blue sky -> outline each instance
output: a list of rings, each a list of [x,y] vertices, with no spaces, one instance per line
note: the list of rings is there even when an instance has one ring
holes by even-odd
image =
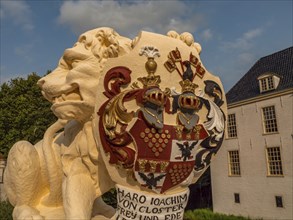
[[[35,0],[28,1],[0,0],[1,36],[0,78],[2,83],[16,77],[24,77],[32,72],[36,72],[40,75],[44,75],[47,71],[55,68],[60,57],[65,49],[71,47],[75,42],[80,34],[87,30],[104,26],[112,27],[120,34],[132,38],[138,34],[140,30],[150,31],[165,34],[172,29],[180,33],[187,31],[193,33],[195,40],[202,45],[201,59],[208,70],[222,79],[226,92],[246,73],[259,58],[287,48],[293,45],[292,0],[248,1],[213,1],[209,0],[203,1],[172,1],[168,0],[162,1],[89,1],[83,0],[79,1]]]

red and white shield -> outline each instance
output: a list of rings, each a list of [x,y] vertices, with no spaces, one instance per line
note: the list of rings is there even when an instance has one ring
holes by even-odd
[[[164,125],[162,129],[158,130],[154,127],[150,127],[142,118],[138,118],[131,129],[129,131],[135,142],[137,150],[137,155],[134,166],[135,176],[138,182],[142,185],[156,192],[161,193],[181,183],[189,177],[193,170],[195,162],[195,158],[196,152],[202,140],[209,136],[203,125],[198,125],[198,133],[192,132],[187,135],[185,134],[178,139],[178,131],[176,130],[176,126]]]

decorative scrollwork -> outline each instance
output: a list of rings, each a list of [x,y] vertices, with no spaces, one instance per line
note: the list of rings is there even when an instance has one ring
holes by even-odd
[[[221,146],[224,138],[225,122],[225,115],[218,105],[214,102],[206,99],[202,95],[200,98],[202,103],[205,105],[208,110],[207,119],[208,119],[204,124],[205,128],[209,131],[210,135],[209,137],[204,140],[201,144],[201,148],[198,152],[196,156],[196,161],[194,169],[197,171],[200,171],[209,165],[211,161],[212,156],[215,155]]]
[[[133,118],[134,116],[134,112],[130,112],[128,113],[126,108],[124,107],[123,102],[125,95],[130,91],[125,91],[115,97],[110,101],[108,103],[105,109],[105,111],[103,115],[103,124],[106,134],[110,140],[112,140],[116,137],[117,131],[116,132],[117,123],[120,123],[125,125],[129,123]]]
[[[129,84],[131,80],[130,76],[131,72],[131,70],[126,67],[118,66],[113,68],[108,71],[105,77],[104,84],[105,91],[104,94],[106,97],[111,98],[120,93],[121,91],[121,86]],[[110,84],[111,80],[115,81]],[[109,83],[111,87],[109,89]]]

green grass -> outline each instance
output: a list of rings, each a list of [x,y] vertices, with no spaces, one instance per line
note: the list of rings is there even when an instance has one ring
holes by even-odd
[[[3,201],[5,202],[0,202],[0,220],[12,220],[12,215],[13,207],[9,202]]]
[[[228,215],[216,213],[214,213],[209,209],[198,209],[196,210],[190,210],[185,212],[184,216],[184,220],[253,220],[250,218],[248,218],[240,216]]]
[[[185,212],[184,216],[184,220],[253,220],[253,219],[240,216],[228,215],[216,213],[213,213],[211,210],[207,209],[198,209],[196,210],[190,210]],[[12,216],[13,206],[8,202],[1,202],[0,205],[0,220],[12,220]]]

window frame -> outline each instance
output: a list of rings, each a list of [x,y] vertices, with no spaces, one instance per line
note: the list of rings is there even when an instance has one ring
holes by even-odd
[[[275,90],[275,83],[273,77],[273,75],[270,75],[259,79],[260,92],[262,93],[265,92],[273,90]]]
[[[229,150],[228,153],[228,176],[231,177],[240,177],[241,175],[240,159],[240,155],[239,150]],[[237,152],[237,160],[239,161],[235,161],[235,155],[232,156],[234,156],[233,158],[230,156],[232,152]],[[234,172],[237,170],[239,172]]]
[[[1,158],[0,159],[0,184],[3,184],[4,182],[4,174],[6,167],[6,160],[5,160]],[[2,156],[1,153],[0,155]]]
[[[275,197],[275,204],[277,208],[284,208],[283,196],[277,195]]]
[[[265,154],[266,152],[266,157],[267,173],[267,177],[284,177],[284,169],[282,159],[281,147],[279,146],[275,146],[271,147],[266,147]],[[273,150],[271,149],[278,149],[278,151],[276,151],[270,152],[271,156],[270,154],[269,156],[269,150]],[[278,157],[281,159],[277,160],[273,159],[275,160],[270,159],[271,157],[276,158],[274,157]],[[278,152],[278,155],[273,154],[276,152]],[[275,168],[272,168],[273,167]]]
[[[3,184],[4,182],[4,172],[5,168],[4,167],[0,167],[0,184]]]
[[[278,125],[277,114],[276,110],[275,105],[269,105],[271,106],[266,106],[261,108],[262,120],[263,130],[263,134],[274,134],[279,133]],[[269,116],[267,113],[265,116],[265,109],[268,109],[271,108],[273,109],[274,117],[275,118],[270,118],[272,115],[271,110]],[[270,129],[272,130],[273,128],[273,131],[269,131]],[[268,112],[267,110],[266,112]]]
[[[234,193],[234,203],[236,204],[240,204],[240,193]]]
[[[276,90],[280,82],[281,78],[282,77],[273,72],[266,72],[257,77],[257,78],[259,85],[259,92],[261,93],[265,93],[269,91]]]
[[[235,113],[230,113],[232,114],[228,114],[227,127],[227,139],[239,138],[238,137],[237,129],[237,125],[236,114]],[[230,116],[232,116],[233,114],[234,116],[233,120],[230,120]],[[233,134],[234,134],[235,132],[235,136],[230,135]]]

